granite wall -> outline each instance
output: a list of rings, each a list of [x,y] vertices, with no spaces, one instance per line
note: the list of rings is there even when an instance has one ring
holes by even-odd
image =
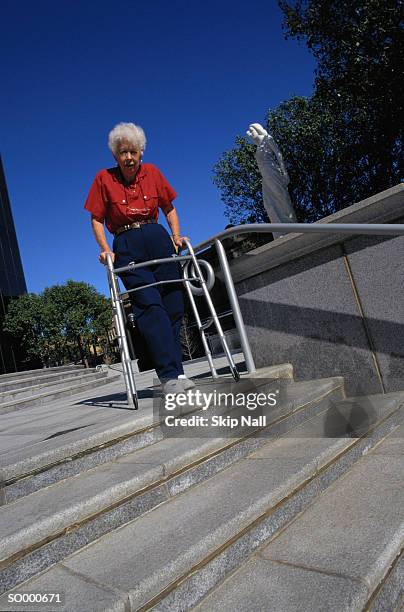
[[[356,237],[333,234],[289,234],[232,262],[231,267],[256,366],[290,362],[294,365],[296,380],[341,375],[345,377],[348,395],[404,390],[404,236],[379,237],[375,236]],[[399,185],[326,218],[318,223],[404,223],[404,185]]]

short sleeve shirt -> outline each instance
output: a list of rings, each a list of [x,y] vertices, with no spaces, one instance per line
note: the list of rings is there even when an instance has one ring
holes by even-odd
[[[124,180],[119,167],[99,171],[94,180],[84,206],[100,223],[105,221],[107,229],[113,234],[120,227],[140,220],[151,219],[157,220],[160,208],[166,213],[172,209],[172,201],[176,198],[176,193],[169,184],[158,168],[152,164],[142,164],[139,169],[133,182],[129,184]]]

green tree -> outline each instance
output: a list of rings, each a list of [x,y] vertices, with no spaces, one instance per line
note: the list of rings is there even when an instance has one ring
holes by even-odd
[[[299,220],[311,222],[398,183],[404,176],[403,144],[404,114],[402,68],[404,57],[404,39],[403,2],[389,0],[383,3],[376,0],[300,0],[289,2],[281,0],[280,7],[284,13],[287,36],[294,36],[305,41],[318,61],[314,92],[311,98],[294,97],[269,110],[266,119],[266,127],[281,147],[290,179],[289,189]],[[263,205],[260,176],[254,157],[254,146],[238,135],[235,148],[224,153],[214,169],[214,182],[219,187],[225,206],[225,214],[233,224],[268,221]]]
[[[115,354],[110,344],[109,338],[112,328],[112,306],[110,300],[100,294],[95,297],[94,306],[93,333],[93,341],[97,341],[101,348],[106,359],[110,362],[114,359]]]
[[[59,327],[59,336],[61,345],[76,344],[83,364],[88,365],[89,349],[90,344],[96,345],[98,341],[98,331],[103,335],[111,328],[112,320],[112,309],[108,300],[97,292],[95,288],[87,283],[68,280],[65,285],[55,285],[43,291],[43,298],[49,309],[49,323],[53,322],[55,314]],[[106,326],[109,319],[109,327]]]
[[[337,119],[339,137],[344,146],[340,162],[341,173],[340,180],[347,186],[350,180],[354,180],[355,198],[360,199],[398,183],[404,176],[403,134],[404,126],[404,93],[403,82],[404,42],[404,2],[400,0],[304,0],[280,0],[279,5],[284,14],[285,35],[304,40],[317,61],[315,85],[315,95]]]
[[[224,153],[214,168],[214,182],[221,192],[221,196],[225,206],[225,214],[232,224],[238,224],[260,222],[269,222],[263,203],[261,177],[254,156],[255,146],[247,142],[245,138],[237,135],[235,148]]]
[[[39,357],[44,365],[63,362],[67,358],[72,359],[78,351],[83,364],[87,365],[90,352],[89,346],[108,345],[108,337],[112,324],[112,308],[109,300],[97,292],[95,288],[86,283],[69,280],[65,285],[55,285],[46,289],[40,294],[27,294],[11,301],[4,323],[4,329],[20,342],[26,353],[28,358]]]
[[[44,304],[41,296],[33,293],[27,293],[15,299],[11,300],[8,307],[8,311],[3,323],[3,329],[15,339],[19,342],[26,355],[26,361],[33,359],[39,359],[44,366],[47,365],[53,351],[52,342],[49,336],[45,321]]]
[[[351,192],[344,189],[339,180],[339,161],[341,154],[342,145],[338,132],[338,123],[334,115],[316,98],[294,97],[268,112],[266,120],[266,129],[272,134],[282,150],[290,179],[289,190],[299,220],[313,221],[352,203]],[[214,182],[220,189],[225,206],[225,212],[230,221],[235,224],[269,222],[263,203],[261,177],[255,159],[255,146],[249,143],[246,138],[237,137],[235,148],[225,153],[214,168]]]
[[[342,119],[331,110],[318,95],[310,98],[296,97],[282,103],[276,109],[268,111],[266,125],[268,132],[272,134],[279,145],[287,161],[287,168],[290,179],[289,191],[299,220],[312,222],[347,206],[353,203],[355,196],[353,185],[353,170],[350,165],[346,170],[346,180],[341,181],[341,167],[343,163],[343,152],[346,148],[342,132]]]

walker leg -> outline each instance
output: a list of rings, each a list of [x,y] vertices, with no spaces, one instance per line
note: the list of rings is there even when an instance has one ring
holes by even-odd
[[[189,252],[192,257],[193,264],[201,283],[201,287],[208,305],[220,339],[224,351],[229,365],[232,376],[237,382],[240,378],[240,375],[234,361],[230,351],[219,320],[207,287],[205,279],[202,273],[198,262],[190,242],[187,240],[186,242]],[[191,291],[189,287],[187,288]]]
[[[112,260],[111,256],[107,256],[108,276],[110,291],[113,309],[113,313],[117,336],[120,349],[123,374],[127,393],[127,401],[129,406],[133,409],[138,409],[138,400],[135,382],[129,351],[126,334],[123,309],[113,268]]]
[[[188,282],[186,282],[185,285],[192,308],[203,345],[212,375],[213,379],[217,379],[219,377],[215,368],[212,356],[206,337],[200,317],[196,305],[195,300]]]

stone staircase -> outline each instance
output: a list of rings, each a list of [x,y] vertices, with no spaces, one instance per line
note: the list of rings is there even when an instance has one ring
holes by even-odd
[[[101,385],[109,383],[120,378],[119,374],[112,375],[107,368],[93,368],[85,369],[80,366],[62,366],[59,367],[0,375],[0,415],[38,405],[43,405],[55,400],[88,390],[97,388]]]
[[[237,387],[245,393],[250,389],[280,392],[276,406],[265,409],[266,427],[238,428],[228,437],[190,436],[188,431],[170,438],[153,408],[152,374],[139,375],[139,411],[125,410],[122,380],[108,382],[98,397],[83,392],[79,397],[34,406],[1,417],[0,439],[15,436],[15,442],[0,454],[1,496],[0,610],[128,611],[137,610],[268,610],[278,612],[325,610],[399,610],[403,579],[404,471],[403,409],[404,392],[360,398],[346,398],[342,377],[295,382],[290,363],[260,369],[253,377],[243,376]],[[61,593],[62,604],[9,602],[10,594]],[[201,390],[212,388],[204,360],[185,365]],[[182,413],[189,416],[202,412],[185,406]],[[226,416],[226,408],[215,408],[216,413]]]

